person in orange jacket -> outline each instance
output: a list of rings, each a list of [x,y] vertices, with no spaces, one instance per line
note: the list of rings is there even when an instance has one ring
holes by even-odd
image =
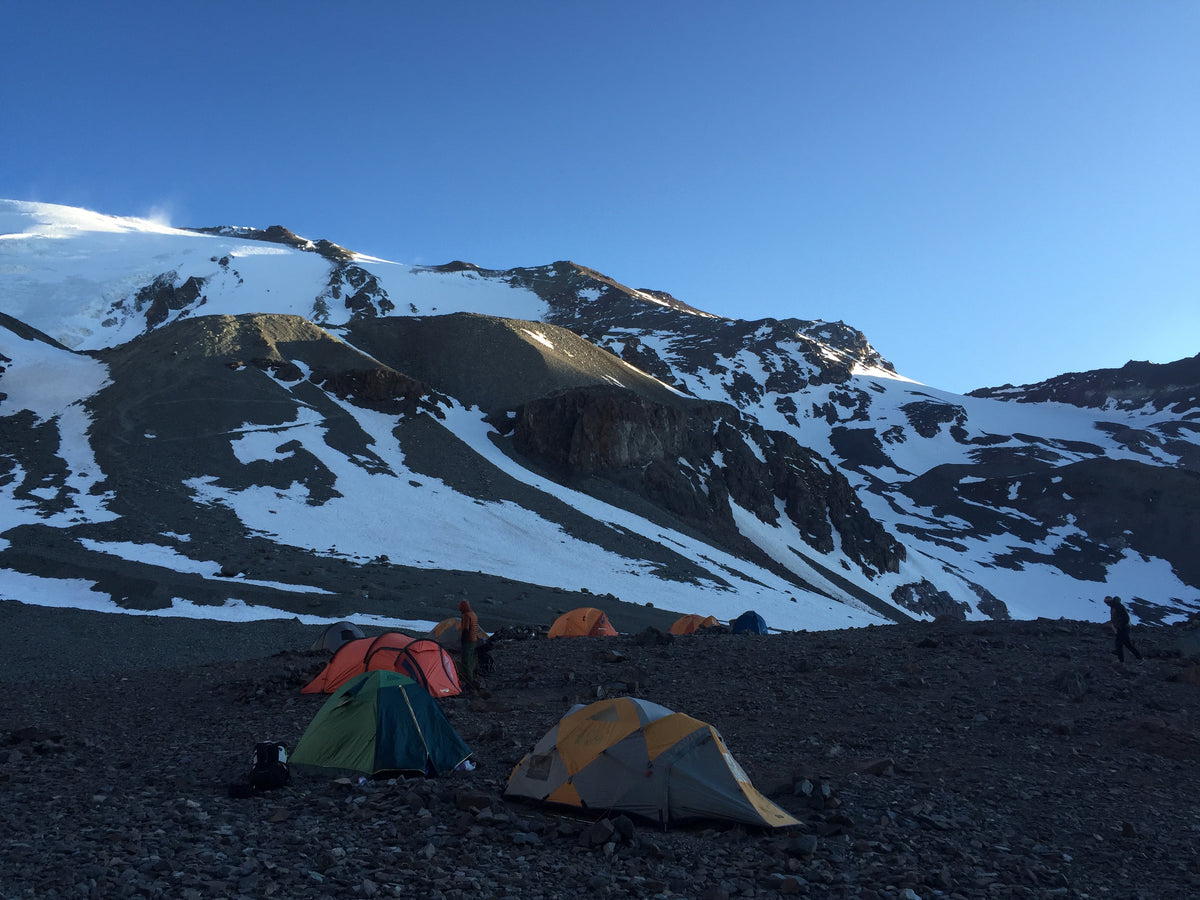
[[[461,646],[461,660],[464,680],[466,684],[472,687],[476,685],[476,653],[479,640],[481,634],[477,615],[472,610],[468,601],[462,600],[459,605],[461,620],[459,625]]]

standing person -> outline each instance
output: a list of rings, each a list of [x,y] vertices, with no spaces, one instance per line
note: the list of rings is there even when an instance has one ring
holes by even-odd
[[[1128,648],[1140,662],[1143,658],[1141,653],[1135,648],[1130,639],[1130,616],[1119,597],[1113,596],[1107,596],[1104,601],[1110,608],[1110,623],[1115,633],[1114,652],[1120,662],[1124,662],[1124,649]]]
[[[468,601],[464,600],[459,603],[459,609],[462,615],[459,627],[461,644],[461,659],[464,679],[467,685],[472,687],[476,687],[476,652],[480,631],[477,615],[473,612]]]

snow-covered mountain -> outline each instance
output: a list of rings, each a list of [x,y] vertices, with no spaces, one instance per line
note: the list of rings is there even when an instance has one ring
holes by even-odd
[[[754,608],[774,627],[822,629],[937,615],[1105,618],[1104,595],[1124,596],[1142,621],[1171,621],[1200,608],[1200,359],[1067,376],[1040,385],[953,394],[903,378],[849,325],[809,320],[736,321],[700,311],[661,291],[635,290],[574,262],[498,271],[459,262],[434,267],[399,265],[275,228],[179,228],[45,204],[0,202],[0,599],[218,617],[290,614],[392,621],[435,618],[455,590],[498,598],[558,590],[728,619]]]

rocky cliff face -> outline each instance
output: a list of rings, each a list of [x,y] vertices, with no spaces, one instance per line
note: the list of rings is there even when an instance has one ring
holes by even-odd
[[[564,477],[599,476],[613,481],[694,525],[719,541],[739,534],[730,503],[749,511],[764,523],[775,524],[781,512],[796,525],[807,544],[819,553],[831,553],[838,547],[867,572],[895,572],[905,553],[903,546],[866,512],[847,480],[828,462],[783,432],[770,433],[746,419],[730,405],[698,403],[667,406],[612,387],[564,391],[519,406],[511,423],[515,450],[561,472]]]

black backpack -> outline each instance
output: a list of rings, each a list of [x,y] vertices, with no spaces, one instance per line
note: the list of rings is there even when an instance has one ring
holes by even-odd
[[[257,791],[268,790],[283,787],[291,783],[291,775],[286,761],[287,757],[285,746],[272,740],[258,743],[255,747],[249,778],[250,787]]]
[[[495,673],[495,662],[492,656],[490,644],[486,642],[480,642],[477,646],[476,654],[477,672],[481,675],[491,675]]]

